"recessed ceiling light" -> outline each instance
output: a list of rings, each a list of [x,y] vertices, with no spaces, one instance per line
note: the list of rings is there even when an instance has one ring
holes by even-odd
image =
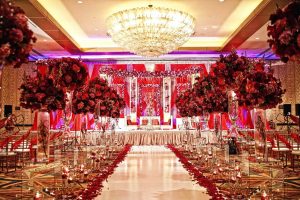
[[[226,0],[219,0],[219,2],[224,2]]]
[[[261,38],[257,37],[254,39],[258,40]]]
[[[78,4],[82,4],[83,2],[84,1],[79,1],[81,0],[77,1]]]

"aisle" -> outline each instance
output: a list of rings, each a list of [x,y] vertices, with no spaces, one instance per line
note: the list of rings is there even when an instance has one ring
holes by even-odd
[[[178,199],[183,200],[187,199],[190,200],[209,199],[209,195],[206,193],[206,189],[201,187],[193,182],[191,178],[173,153],[168,149],[163,146],[133,146],[131,151],[127,156],[123,163],[122,162],[113,175],[109,178],[107,183],[105,183],[101,196],[100,196],[95,199],[100,200],[171,200],[169,199],[176,200]]]

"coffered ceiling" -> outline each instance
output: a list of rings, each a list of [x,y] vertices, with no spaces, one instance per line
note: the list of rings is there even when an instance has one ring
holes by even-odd
[[[36,52],[44,56],[59,55],[106,55],[113,51],[116,54],[129,54],[124,49],[116,45],[107,34],[107,30],[105,22],[107,17],[116,12],[126,9],[151,5],[158,7],[165,7],[178,9],[189,13],[195,17],[196,21],[195,34],[183,46],[176,50],[176,54],[193,54],[196,52],[212,52],[229,51],[234,48],[259,54],[264,51],[268,52],[266,28],[270,14],[276,10],[276,4],[281,7],[285,6],[291,0],[16,0],[16,4],[23,8],[31,22],[31,26],[38,37],[38,41],[34,48]]]

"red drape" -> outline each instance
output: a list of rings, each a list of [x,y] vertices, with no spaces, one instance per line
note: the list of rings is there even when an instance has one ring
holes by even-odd
[[[71,122],[70,127],[71,131],[80,131],[81,129],[81,114],[73,114],[72,117],[72,124]]]

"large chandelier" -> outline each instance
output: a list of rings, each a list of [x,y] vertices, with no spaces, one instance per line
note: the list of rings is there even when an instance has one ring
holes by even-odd
[[[184,44],[194,32],[195,22],[195,18],[187,13],[173,9],[156,7],[149,6],[149,7],[136,8],[122,11],[112,14],[107,20],[108,33],[112,38],[113,41],[122,47],[135,54],[147,57],[157,57],[161,55],[166,54],[176,49]]]

